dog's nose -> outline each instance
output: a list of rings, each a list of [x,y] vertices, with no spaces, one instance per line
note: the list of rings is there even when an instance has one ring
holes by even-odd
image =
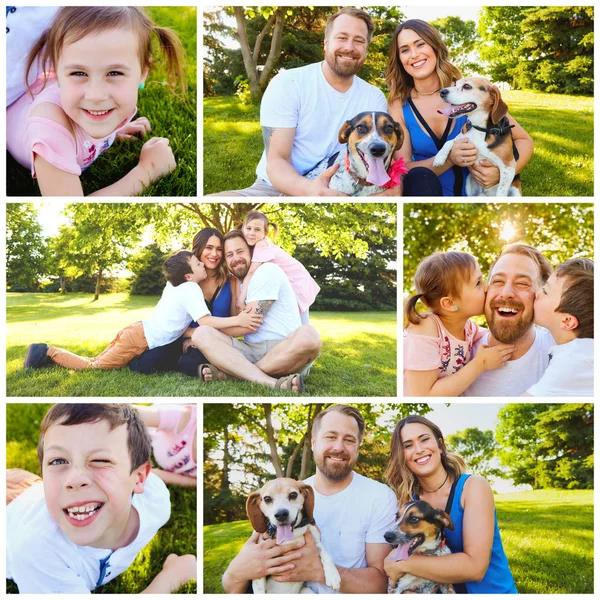
[[[440,96],[443,98],[448,95],[449,91],[447,88],[445,88],[440,90]]]
[[[389,531],[384,534],[384,538],[387,542],[391,544],[394,541],[395,537],[395,533],[391,531]]]
[[[385,144],[379,143],[375,143],[370,145],[369,150],[372,156],[379,157],[384,155],[386,151],[386,148]]]
[[[288,519],[289,515],[289,511],[284,509],[281,509],[276,512],[274,516],[278,521],[282,522]]]

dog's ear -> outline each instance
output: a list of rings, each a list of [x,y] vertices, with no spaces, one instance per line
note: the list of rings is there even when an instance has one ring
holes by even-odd
[[[303,512],[310,522],[312,522],[314,518],[313,516],[314,512],[314,505],[315,501],[314,496],[314,491],[312,486],[305,484],[301,484],[300,490],[304,497]]]
[[[339,143],[346,144],[354,128],[352,120],[347,120],[342,126],[339,131],[338,138]]]
[[[398,140],[395,147],[395,150],[399,150],[403,144],[404,138],[404,136],[402,128],[399,123],[394,120],[392,120],[393,126],[394,124],[394,129],[397,136]]]
[[[448,528],[446,529],[454,530],[453,522],[448,514],[444,511],[438,509],[436,512],[436,519],[440,524],[442,528]]]
[[[490,85],[489,91],[491,96],[493,100],[493,104],[491,112],[491,118],[494,125],[499,123],[502,118],[508,113],[508,107],[501,97],[500,91],[496,86]]]
[[[265,516],[259,506],[261,499],[260,492],[258,491],[249,495],[246,504],[247,515],[254,530],[259,533],[264,533],[267,529],[267,525]]]

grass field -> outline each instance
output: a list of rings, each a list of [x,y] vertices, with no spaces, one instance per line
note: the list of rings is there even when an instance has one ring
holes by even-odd
[[[43,342],[64,348],[84,356],[95,356],[105,348],[119,330],[132,323],[149,317],[159,298],[113,294],[104,295],[95,303],[88,294],[33,294],[7,293],[7,396],[63,396],[67,397],[108,396],[134,397],[149,396],[268,396],[291,395],[291,392],[278,392],[256,384],[237,381],[202,384],[196,379],[177,373],[141,375],[125,369],[118,371],[72,371],[57,367],[34,370],[22,368],[28,344],[35,342]],[[306,381],[307,393],[312,396],[396,396],[396,315],[392,312],[349,313],[329,312],[311,313],[311,323],[319,332],[323,340],[322,352]]]
[[[593,98],[514,90],[503,92],[503,96],[510,108],[510,112],[531,136],[535,145],[534,155],[521,176],[524,196],[593,196],[594,148]],[[231,189],[239,189],[251,185],[255,179],[255,169],[261,156],[263,146],[258,107],[241,105],[236,97],[204,98],[204,194]]]
[[[497,514],[503,543],[519,593],[540,594],[593,594],[594,557],[593,552],[593,491],[544,490],[513,494],[495,495]],[[223,572],[253,531],[247,520],[204,527],[204,574],[203,593],[224,593],[220,582]]]
[[[144,89],[139,92],[137,117],[146,116],[151,123],[152,131],[145,139],[152,137],[168,137],[178,166],[175,171],[147,188],[142,195],[147,196],[197,196],[197,184],[196,82],[197,70],[196,61],[197,9],[191,6],[173,7],[147,7],[147,12],[157,25],[171,28],[179,35],[186,52],[186,66],[184,72],[188,87],[187,99],[180,98],[181,92],[176,93],[168,88],[166,64],[155,43],[155,62],[151,70]],[[85,195],[116,182],[137,165],[143,140],[117,142],[95,162],[80,178]],[[28,170],[18,164],[7,152],[7,196],[40,196],[39,187]]]
[[[167,556],[172,553],[180,555],[187,554],[197,554],[196,516],[197,496],[197,489],[169,486],[171,501],[171,517],[165,526],[161,528],[152,540],[138,555],[128,570],[93,593],[137,594],[146,588],[161,569]],[[40,474],[36,451],[40,422],[51,404],[6,404],[6,468],[22,468]],[[190,582],[180,588],[178,593],[196,593],[196,583]],[[7,579],[7,593],[18,593],[17,585]]]

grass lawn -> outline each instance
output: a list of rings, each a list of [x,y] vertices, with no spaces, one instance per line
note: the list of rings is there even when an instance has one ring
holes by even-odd
[[[7,396],[56,396],[71,397],[104,396],[138,397],[145,396],[291,396],[291,392],[278,392],[259,385],[238,381],[202,384],[196,379],[177,373],[141,375],[125,369],[117,371],[68,371],[60,367],[26,370],[22,368],[28,344],[35,342],[43,342],[64,348],[84,356],[95,356],[105,348],[119,330],[132,323],[149,317],[159,297],[103,294],[97,302],[92,302],[92,296],[87,294],[35,294],[7,293]],[[396,313],[390,312],[349,313],[311,311],[311,323],[319,332],[323,340],[322,352],[306,381],[307,393],[312,396],[396,396]]]
[[[122,574],[93,593],[137,594],[146,588],[161,569],[167,556],[172,553],[180,555],[187,554],[197,554],[196,534],[197,512],[197,489],[185,488],[170,486],[171,506],[171,518],[158,532],[151,541],[138,555],[130,567]],[[52,404],[6,404],[6,468],[22,468],[40,474],[36,451],[41,419]],[[196,582],[190,582],[180,588],[178,593],[196,593]],[[17,585],[7,579],[7,593],[18,593]]]
[[[594,100],[590,97],[559,95],[515,90],[502,93],[509,107],[510,112],[531,136],[535,145],[534,155],[521,176],[524,196],[593,196],[593,136],[594,132],[593,113]],[[204,194],[231,189],[239,189],[251,185],[255,179],[255,169],[261,156],[263,145],[259,116],[259,107],[241,105],[235,96],[204,98]]]
[[[197,70],[196,62],[197,8],[191,6],[179,7],[146,7],[147,12],[157,25],[171,28],[179,35],[186,52],[184,75],[188,86],[188,93],[185,102],[181,97],[181,91],[175,92],[168,87],[166,64],[155,39],[155,62],[151,70],[144,89],[139,92],[137,117],[146,116],[149,120],[153,129],[146,139],[153,137],[165,137],[169,139],[178,167],[173,173],[159,180],[144,191],[143,196],[197,196],[196,112]],[[85,195],[116,182],[137,165],[143,140],[115,142],[111,148],[96,160],[80,178]],[[40,196],[37,180],[32,178],[29,171],[17,163],[7,152],[7,196]]]
[[[519,593],[542,594],[570,594],[593,593],[593,491],[544,490],[514,494],[495,495],[497,514],[504,546]],[[253,531],[247,520],[204,527],[204,558],[204,593],[224,593],[220,581],[223,572]]]

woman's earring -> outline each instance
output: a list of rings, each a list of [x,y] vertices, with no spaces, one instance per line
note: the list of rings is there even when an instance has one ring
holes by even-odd
[[[142,90],[143,90],[145,86],[146,85],[142,82],[141,84],[140,82],[139,89]]]

